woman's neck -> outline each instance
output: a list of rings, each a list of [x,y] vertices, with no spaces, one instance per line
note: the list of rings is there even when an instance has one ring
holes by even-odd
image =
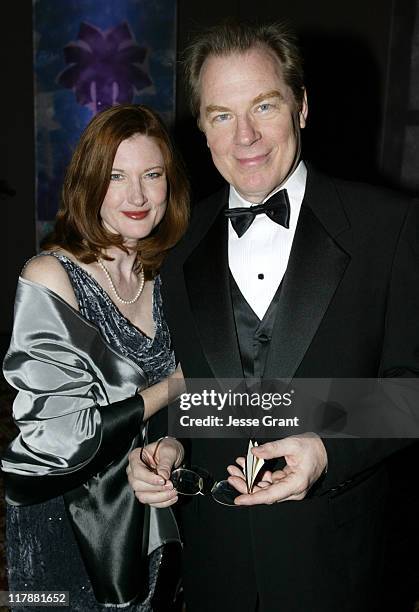
[[[130,249],[128,254],[124,251],[116,247],[110,247],[103,252],[103,254],[113,259],[110,261],[102,258],[107,268],[115,275],[119,278],[129,279],[134,270],[137,260],[137,251]]]

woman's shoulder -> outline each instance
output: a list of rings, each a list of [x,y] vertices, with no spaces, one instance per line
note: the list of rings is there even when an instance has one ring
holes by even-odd
[[[65,269],[57,256],[58,251],[50,252],[47,251],[34,257],[27,262],[22,271],[21,276],[22,278],[46,287],[58,295],[74,308],[78,310],[78,305],[70,279]],[[63,251],[62,255],[66,255]]]

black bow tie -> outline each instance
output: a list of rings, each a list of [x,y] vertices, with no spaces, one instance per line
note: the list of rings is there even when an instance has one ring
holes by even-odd
[[[254,221],[255,216],[263,213],[267,215],[270,219],[286,228],[289,228],[290,210],[290,205],[288,195],[286,189],[282,189],[270,197],[267,201],[262,204],[249,207],[242,207],[229,209],[225,211],[225,215],[230,219],[233,227],[239,238],[245,233]]]

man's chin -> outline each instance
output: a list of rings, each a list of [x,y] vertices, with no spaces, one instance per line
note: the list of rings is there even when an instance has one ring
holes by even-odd
[[[256,204],[262,202],[263,200],[276,186],[271,186],[271,183],[261,182],[256,183],[250,183],[245,184],[241,183],[240,185],[234,185],[235,189],[241,196],[245,200]]]

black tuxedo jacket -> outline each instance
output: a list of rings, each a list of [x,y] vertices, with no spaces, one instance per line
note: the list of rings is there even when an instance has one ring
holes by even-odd
[[[419,214],[417,204],[394,193],[364,185],[329,179],[309,167],[306,190],[282,290],[265,372],[265,378],[415,376],[419,371]],[[208,498],[199,497],[181,506],[180,513],[185,545],[185,588],[190,612],[210,610],[253,611],[258,597],[261,612],[279,611],[324,612],[373,610],[375,581],[378,576],[382,548],[381,517],[387,484],[382,461],[406,443],[400,440],[324,440],[330,465],[327,474],[304,501],[246,508],[225,508]],[[176,351],[186,378],[241,378],[242,371],[231,299],[228,267],[227,220],[223,214],[228,198],[228,187],[197,205],[187,235],[168,257],[162,270],[164,307]],[[245,452],[246,440],[191,440],[191,461],[208,469],[218,479],[226,478],[226,467]]]

